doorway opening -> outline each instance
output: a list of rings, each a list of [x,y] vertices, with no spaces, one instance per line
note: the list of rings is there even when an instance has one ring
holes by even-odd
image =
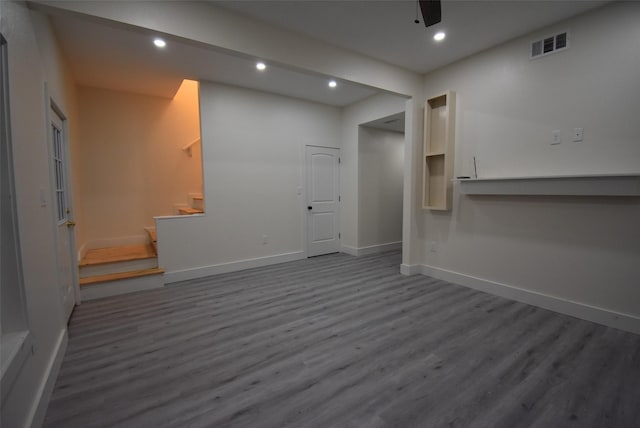
[[[404,157],[405,143],[405,115],[404,111],[361,124],[358,131],[358,238],[357,255],[401,249],[402,245]]]

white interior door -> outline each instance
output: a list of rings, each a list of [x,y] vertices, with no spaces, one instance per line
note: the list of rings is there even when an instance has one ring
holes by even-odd
[[[340,250],[339,220],[339,149],[310,146],[306,146],[306,183],[307,219],[307,253],[309,257],[337,252]]]
[[[75,223],[71,220],[69,202],[69,187],[67,178],[66,149],[66,136],[64,132],[63,120],[53,107],[50,113],[51,120],[50,137],[52,164],[55,188],[54,197],[55,212],[57,223],[56,229],[57,237],[57,257],[60,292],[65,313],[67,320],[70,316],[76,303],[74,287],[73,262],[72,229]]]

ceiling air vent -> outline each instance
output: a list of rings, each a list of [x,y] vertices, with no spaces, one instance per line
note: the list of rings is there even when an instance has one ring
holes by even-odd
[[[530,58],[532,59],[537,58],[569,48],[568,41],[568,32],[565,31],[560,33],[543,38],[543,39],[532,42],[530,46]]]

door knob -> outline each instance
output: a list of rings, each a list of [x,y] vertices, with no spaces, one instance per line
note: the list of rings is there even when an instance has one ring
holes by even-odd
[[[307,208],[308,210],[312,210],[312,206],[308,206]]]
[[[75,226],[77,224],[73,221],[67,221],[66,224],[66,226],[70,228]]]

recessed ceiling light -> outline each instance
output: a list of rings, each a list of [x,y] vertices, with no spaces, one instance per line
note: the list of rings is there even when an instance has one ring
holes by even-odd
[[[334,80],[332,80],[328,82],[328,86],[332,88],[335,88],[337,86],[337,82]]]
[[[446,36],[444,32],[439,32],[434,35],[434,40],[438,41],[442,41]]]
[[[262,62],[258,62],[256,65],[256,68],[261,71],[266,69],[266,65]]]
[[[166,42],[161,38],[155,38],[153,41],[154,45],[159,48],[163,48],[166,46]]]

